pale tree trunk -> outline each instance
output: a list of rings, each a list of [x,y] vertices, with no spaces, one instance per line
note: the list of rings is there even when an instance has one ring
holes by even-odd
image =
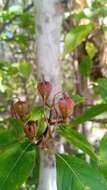
[[[52,93],[50,98],[50,102],[56,93],[61,92],[61,88],[60,67],[60,52],[59,50],[60,40],[61,24],[62,18],[60,6],[58,0],[35,0],[36,16],[36,35],[37,55],[37,64],[38,76],[38,80],[43,80],[43,78],[48,81],[50,81],[53,87]],[[55,155],[52,155],[41,150],[40,155],[40,170],[39,181],[38,190],[57,190],[56,175],[56,170]]]

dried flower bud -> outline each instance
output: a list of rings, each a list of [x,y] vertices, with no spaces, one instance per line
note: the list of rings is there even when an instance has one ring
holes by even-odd
[[[48,81],[44,81],[39,83],[38,84],[38,90],[43,99],[44,102],[46,103],[49,97],[52,90],[52,86],[50,82]]]
[[[28,105],[26,101],[24,101],[18,100],[17,102],[11,105],[11,112],[12,116],[14,116],[19,119],[19,118],[23,118],[24,115],[28,113]]]
[[[38,127],[36,122],[32,121],[28,121],[25,125],[24,127],[24,131],[27,137],[31,140],[33,140],[33,139],[36,135]]]
[[[59,99],[58,106],[63,118],[65,119],[68,118],[73,111],[74,106],[74,102],[72,100],[68,95],[65,95]]]

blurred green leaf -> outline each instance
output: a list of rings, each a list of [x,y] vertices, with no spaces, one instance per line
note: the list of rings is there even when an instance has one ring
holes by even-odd
[[[60,126],[57,131],[58,131],[58,133],[62,136],[68,141],[72,144],[84,151],[84,153],[86,153],[90,155],[93,159],[96,159],[97,157],[94,151],[94,149],[92,145],[88,142],[85,136],[74,130],[69,127],[65,126]]]
[[[107,15],[107,7],[101,7],[95,8],[93,7],[91,11],[92,11],[92,16],[90,17],[96,17],[94,16],[102,17],[100,16],[106,17]]]
[[[19,34],[15,36],[14,41],[18,43],[19,45],[23,47],[23,49],[27,47],[28,45],[28,38],[27,33],[25,34],[21,33],[23,34]],[[28,62],[24,60],[21,62],[26,62],[27,65],[28,63]]]
[[[78,116],[72,123],[72,124],[77,125],[83,123],[92,119],[92,118],[105,112],[107,112],[107,104],[100,104],[93,106],[90,108],[89,108]]]
[[[98,79],[96,82],[95,87],[96,94],[99,95],[97,94],[101,95],[102,99],[107,100],[107,78],[100,78],[102,79]]]
[[[81,75],[85,76],[89,76],[91,72],[92,66],[92,62],[89,56],[85,56],[85,58],[84,56],[79,65],[79,68]]]
[[[76,105],[77,105],[84,102],[84,97],[83,97],[79,95],[72,95],[72,99],[73,99]]]
[[[70,53],[72,51],[81,44],[92,30],[93,28],[93,24],[89,24],[87,25],[82,25],[78,26],[73,29],[68,33],[67,34],[65,38],[65,41],[64,54]]]
[[[32,69],[31,63],[30,65],[26,60],[22,60],[19,65],[19,71],[22,75],[23,77],[27,79],[27,77],[28,79],[31,73]]]
[[[99,163],[98,161],[99,165],[99,166],[101,170],[104,174],[107,179],[107,134],[105,135],[104,136],[100,143],[99,150]]]
[[[77,22],[79,23],[81,20],[82,19],[86,19],[92,22],[93,21],[94,23],[94,18],[96,17],[100,17],[98,18],[102,17],[106,17],[107,15],[107,7],[106,6],[102,6],[102,4],[103,4],[101,0],[99,0],[99,4],[97,1],[97,4],[94,0],[92,6],[87,8],[85,8],[81,11],[76,13],[73,15]]]
[[[91,60],[93,57],[94,57],[97,51],[97,50],[93,43],[91,42],[87,42],[86,45],[86,50]]]
[[[17,12],[13,12],[6,10],[2,10],[0,13],[0,21],[2,22],[6,22],[10,20],[12,18],[18,14]]]
[[[35,155],[35,150],[29,148],[33,145],[26,143],[22,143],[24,144],[16,144],[12,146],[3,153],[1,154],[0,159],[0,190],[19,190],[20,186],[24,183],[28,176],[30,176],[32,170],[34,165]]]
[[[12,76],[17,74],[18,73],[18,69],[16,65],[15,64],[11,64],[11,65],[8,69],[7,71],[10,76],[12,77]]]
[[[95,0],[96,3],[107,3],[107,0]]]
[[[29,12],[25,12],[19,15],[19,17],[20,19],[18,23],[19,27],[24,28],[25,31],[25,28],[27,32],[32,35],[32,38],[34,33],[35,35],[35,23],[34,25],[35,22],[34,15],[33,15]]]
[[[56,157],[57,175],[57,186],[58,190],[95,190],[106,190],[107,188],[107,182],[104,177],[97,168],[91,166],[84,161],[78,158],[72,156],[57,154]]]

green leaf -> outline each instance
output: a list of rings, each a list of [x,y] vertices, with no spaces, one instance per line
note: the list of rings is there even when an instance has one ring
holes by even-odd
[[[0,129],[0,149],[1,149],[5,150],[4,149],[8,147],[6,146],[8,146],[15,143],[16,141],[17,143],[17,136],[14,130],[10,129],[12,130],[8,129]]]
[[[13,64],[11,64],[8,68],[7,72],[11,77],[15,76],[18,72],[17,65]]]
[[[19,71],[23,77],[27,79],[30,75],[32,70],[32,68],[31,64],[30,64],[25,60],[24,60],[20,62],[19,67]]]
[[[44,117],[45,109],[43,106],[35,106],[37,107],[33,107],[31,111],[29,117],[28,115],[28,120],[30,120],[35,121],[40,120]]]
[[[82,43],[90,32],[92,31],[93,27],[93,25],[91,24],[87,24],[89,25],[84,25],[78,26],[73,29],[72,30],[72,31],[67,34],[65,38],[65,41],[64,54],[70,53],[72,51]]]
[[[101,169],[101,170],[104,174],[107,179],[107,133],[103,138],[100,143],[99,152],[99,165]]]
[[[47,109],[42,106],[36,106],[38,107],[33,107],[31,111],[29,116],[28,117],[28,121],[38,121],[39,128],[38,131],[38,136],[41,136],[45,131],[47,127],[47,125],[45,121],[44,122],[44,117],[47,110]]]
[[[93,57],[94,57],[97,51],[97,50],[95,46],[92,42],[87,42],[86,45],[86,50],[91,60]]]
[[[93,159],[96,159],[97,157],[94,151],[94,149],[92,145],[87,141],[86,137],[81,134],[78,132],[74,130],[69,127],[65,126],[65,127],[60,126],[59,130],[58,128],[58,133],[65,138],[66,138],[66,140],[70,142],[72,144],[84,151],[84,153],[86,153],[90,155]]]
[[[92,66],[92,62],[89,56],[85,56],[81,61],[79,67],[79,68],[81,75],[85,76],[89,76],[91,72]]]
[[[90,120],[96,116],[101,114],[107,111],[107,104],[100,104],[93,106],[82,113],[72,122],[72,124],[77,125],[85,122]]]
[[[107,190],[107,183],[104,177],[99,171],[98,169],[91,166],[84,161],[75,157],[66,155],[61,155],[57,154],[56,157],[57,175],[57,184],[58,190]]]
[[[28,46],[28,37],[27,34],[18,34],[18,35],[16,35],[14,41],[19,44],[22,48],[26,48]],[[26,66],[27,67],[29,66],[30,69],[31,65],[26,60],[23,60],[22,62],[26,62],[26,65],[29,64],[28,66]],[[24,67],[25,67],[25,64]],[[27,68],[26,69],[27,69]]]
[[[101,95],[102,99],[106,100],[107,102],[107,78],[103,78],[99,79],[96,81],[95,88],[96,93]]]
[[[31,148],[32,145],[27,143],[22,143],[24,144],[16,144],[12,146],[1,154],[0,159],[0,190],[19,190],[20,186],[24,183],[28,176],[30,176],[31,172],[33,168],[35,157],[35,151],[32,149]]]
[[[76,105],[77,105],[84,102],[84,97],[83,97],[79,95],[72,95],[72,99],[73,99]]]
[[[38,122],[39,128],[37,134],[37,136],[41,136],[46,130],[47,126],[47,124],[44,120],[44,118],[42,119]]]
[[[24,123],[23,122],[18,120],[14,118],[10,118],[9,121],[10,126],[12,129],[16,134],[17,138],[22,136],[23,135],[23,131]]]

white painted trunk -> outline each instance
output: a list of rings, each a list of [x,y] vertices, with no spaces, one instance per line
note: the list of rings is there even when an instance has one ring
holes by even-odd
[[[38,190],[57,190],[56,174],[56,167],[55,156],[53,155],[48,155],[50,154],[43,151],[41,151],[40,154],[40,170],[39,181]]]
[[[43,78],[46,80],[50,81],[53,86],[52,95],[51,93],[50,101],[52,101],[52,99],[56,93],[61,92],[61,88],[60,69],[60,52],[59,50],[60,40],[61,24],[62,18],[60,10],[58,12],[59,3],[58,5],[58,0],[34,0],[36,9],[36,29],[37,33],[36,35],[37,55],[37,62],[38,76],[38,80],[43,80]],[[40,157],[40,170],[39,183],[38,190],[57,190],[56,175],[56,169],[55,156],[45,152],[41,150]]]

